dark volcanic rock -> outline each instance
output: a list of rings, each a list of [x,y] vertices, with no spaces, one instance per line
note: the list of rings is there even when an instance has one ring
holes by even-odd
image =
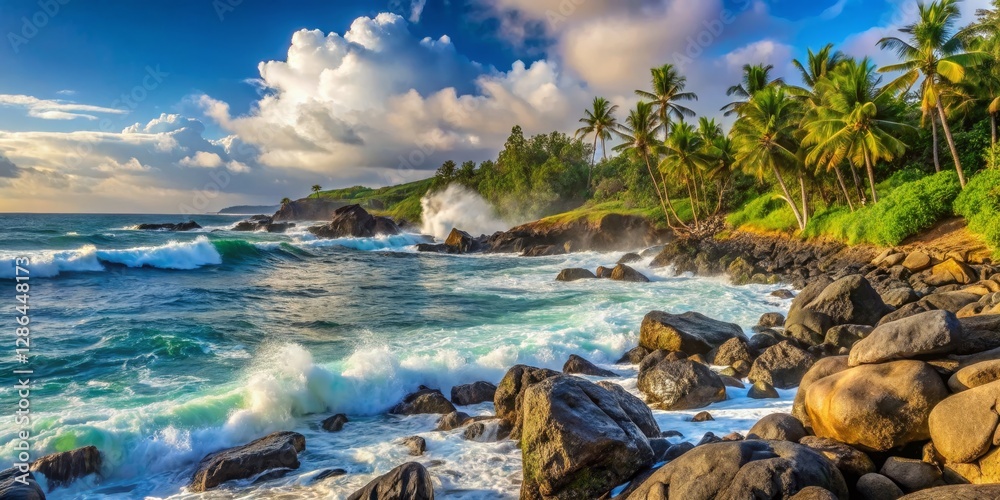
[[[618,264],[612,271],[610,276],[610,280],[632,282],[641,282],[645,283],[651,281],[645,275],[626,265],[622,264]]]
[[[92,474],[99,474],[102,461],[100,453],[95,446],[87,446],[70,451],[52,454],[41,457],[32,463],[31,470],[43,474],[50,485],[50,490],[55,487],[68,485],[76,479]]]
[[[480,381],[470,384],[462,385],[453,387],[451,391],[451,403],[462,406],[477,404],[485,402],[492,402],[498,387],[488,382]]]
[[[739,361],[743,361],[747,363],[752,363],[753,359],[749,351],[746,340],[741,338],[732,338],[723,343],[715,352],[712,363],[719,366],[732,366]]]
[[[653,463],[653,452],[645,435],[620,406],[616,397],[605,388],[577,377],[559,375],[544,380],[527,388],[524,395],[523,409],[524,413],[521,443],[523,456],[523,481],[520,498],[596,498]]]
[[[440,417],[436,430],[441,431],[448,431],[456,429],[472,423],[474,419],[469,415],[463,412],[456,411]]]
[[[884,315],[890,313],[892,309],[885,305],[881,297],[864,277],[859,275],[849,275],[830,284],[813,300],[806,305],[806,309],[825,314],[831,318],[835,325],[845,324],[868,325],[874,326]]]
[[[628,351],[618,360],[616,364],[639,364],[651,351],[644,347],[638,346]]]
[[[296,226],[293,222],[274,222],[272,217],[264,215],[257,215],[236,224],[232,229],[233,231],[248,232],[265,231],[271,233],[283,233]]]
[[[568,374],[578,374],[602,377],[617,377],[617,374],[609,370],[601,369],[589,361],[577,355],[573,354],[569,358],[563,367],[563,373]]]
[[[165,231],[180,232],[189,231],[203,228],[199,224],[193,221],[187,221],[189,222],[177,223],[145,224],[140,224],[135,228],[139,230],[160,231]]]
[[[467,232],[453,228],[446,239],[444,245],[449,253],[462,254],[477,252],[483,249],[482,243]]]
[[[569,282],[587,279],[596,279],[597,277],[594,273],[586,269],[578,268],[563,269],[556,278],[556,281]]]
[[[423,437],[417,436],[412,436],[401,439],[400,444],[408,449],[411,456],[422,456],[426,450],[426,441]]]
[[[268,470],[280,468],[295,469],[299,467],[298,453],[305,449],[305,438],[301,434],[286,431],[274,433],[244,445],[227,449],[208,455],[200,462],[189,486],[192,491],[202,492],[215,487],[227,481],[238,479],[246,479]]]
[[[629,264],[640,261],[642,260],[642,256],[636,253],[627,253],[618,260],[616,264]]]
[[[677,315],[659,311],[652,311],[644,317],[640,331],[640,345],[651,350],[681,351],[690,354],[707,354],[727,341],[734,338],[747,340],[742,330],[738,325],[715,320],[696,312],[688,312]]]
[[[454,405],[446,399],[439,390],[429,389],[423,389],[407,395],[404,400],[392,408],[389,412],[391,414],[406,415],[425,414],[447,414],[456,411]]]
[[[511,437],[517,441],[520,437],[520,431],[522,415],[522,403],[524,391],[529,387],[546,379],[561,374],[552,370],[521,365],[514,365],[505,375],[498,386],[494,398],[495,415],[501,420],[503,426],[510,430]]]
[[[282,205],[277,212],[273,215],[273,219],[278,222],[285,221],[314,221],[329,220],[333,218],[336,210],[347,205],[345,202],[326,198],[304,198]]]
[[[856,489],[860,497],[865,500],[896,500],[903,497],[904,493],[892,480],[880,474],[874,473],[870,473],[862,476],[857,482]],[[934,497],[934,500],[939,500],[952,497]]]
[[[421,464],[414,462],[409,462],[398,467],[386,474],[375,479],[362,488],[349,496],[347,500],[434,500],[433,482],[429,473]]]
[[[321,427],[325,430],[329,432],[338,432],[343,429],[344,424],[348,422],[347,416],[343,414],[337,414],[326,419],[321,423]]]
[[[620,407],[648,438],[661,437],[660,428],[656,422],[650,409],[643,401],[630,393],[621,386],[613,382],[607,381],[599,381],[597,384],[610,392],[616,399]]]
[[[895,457],[890,457],[885,463],[880,471],[882,475],[891,479],[906,492],[912,492],[938,485],[943,473],[936,465],[924,462],[920,460]]]
[[[320,238],[367,237],[373,237],[379,235],[395,235],[401,232],[398,226],[390,218],[373,216],[358,205],[348,205],[335,210],[332,220],[326,225],[309,228],[310,232]]]
[[[843,476],[825,457],[806,447],[786,441],[745,440],[699,445],[656,471],[628,496],[629,500],[677,498],[687,500],[742,500],[750,498],[789,498],[811,485],[832,491],[838,499],[847,500],[848,492]]]
[[[649,365],[644,361],[638,376],[638,387],[648,401],[665,410],[678,410],[700,408],[715,402],[722,401],[726,399],[725,386],[721,378],[705,365],[686,359],[673,360],[667,357]],[[646,359],[654,358],[654,353]]]
[[[15,468],[11,468],[0,471],[0,498],[7,500],[45,500],[45,494],[31,472],[22,472]]]
[[[497,233],[487,239],[486,244],[488,251],[498,253],[521,253],[534,247],[546,247],[565,251],[567,242],[573,251],[603,251],[626,250],[647,246],[661,239],[664,235],[658,231],[644,217],[609,214],[594,222],[583,218],[569,223],[556,225],[534,222],[513,228],[508,231]]]

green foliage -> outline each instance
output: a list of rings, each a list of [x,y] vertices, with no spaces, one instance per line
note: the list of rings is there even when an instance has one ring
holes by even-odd
[[[432,186],[434,178],[414,182],[381,188],[372,188],[360,186],[319,192],[311,196],[359,204],[377,214],[412,221],[419,221],[421,217],[421,209],[420,200]]]
[[[753,199],[747,203],[740,209],[730,214],[727,218],[727,223],[731,226],[737,229],[744,226],[758,223],[762,221],[772,213],[782,207],[783,201],[772,193],[767,193]],[[793,226],[794,224],[794,215],[793,217]]]
[[[1000,255],[1000,170],[991,169],[982,172],[972,177],[965,189],[954,202],[954,212],[966,218],[972,232],[982,235],[988,244]]]
[[[951,215],[953,204],[960,191],[957,174],[951,171],[945,171],[916,181],[902,184],[874,205],[864,207],[853,213],[843,207],[836,207],[817,214],[812,218],[803,234],[807,237],[832,237],[852,244],[865,243],[887,246],[899,245],[906,238],[930,227],[943,218]]]

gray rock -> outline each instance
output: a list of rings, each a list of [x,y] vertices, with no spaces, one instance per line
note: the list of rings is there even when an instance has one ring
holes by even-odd
[[[798,386],[804,375],[815,362],[815,358],[807,352],[794,346],[789,342],[785,341],[769,348],[754,361],[748,379],[754,383],[760,381],[765,382],[779,389],[787,389]]]
[[[560,375],[560,373],[552,370],[521,365],[514,365],[505,375],[498,386],[494,398],[495,415],[501,420],[501,425],[510,430],[510,436],[517,441],[520,437],[520,431],[522,414],[521,409],[524,391],[532,385],[554,376]]]
[[[322,421],[321,426],[324,430],[331,432],[338,432],[342,430],[344,424],[348,422],[347,416],[343,414],[337,414]]]
[[[649,402],[654,403],[656,407],[666,410],[678,410],[700,408],[716,402],[725,400],[726,396],[724,383],[717,374],[704,365],[685,359],[676,360],[664,359],[644,370],[640,370],[638,378],[638,387]]]
[[[594,273],[589,270],[580,268],[570,268],[562,270],[556,278],[556,281],[565,282],[571,282],[586,279],[596,279],[597,277]]]
[[[386,474],[375,479],[362,488],[349,496],[347,500],[434,500],[433,482],[429,473],[421,464],[414,462],[409,462],[398,467]]]
[[[487,402],[492,402],[497,391],[497,387],[491,383],[483,381],[479,381],[475,383],[455,386],[451,390],[451,400],[453,404],[462,406],[471,405]]]
[[[768,383],[763,381],[758,381],[753,384],[748,392],[748,397],[755,399],[776,399],[781,397],[774,387]]]
[[[601,377],[618,377],[618,375],[614,372],[600,368],[584,358],[574,354],[569,357],[563,368],[563,373],[568,374],[578,374]]]
[[[931,311],[881,325],[871,332],[868,336],[854,344],[850,353],[849,364],[853,366],[933,355],[946,354],[956,351],[965,338],[961,323],[953,313],[945,311]]]
[[[301,434],[286,431],[274,433],[244,445],[231,448],[207,455],[199,464],[188,488],[195,492],[202,492],[215,487],[227,481],[239,479],[246,479],[268,470],[281,468],[296,469],[300,466],[297,455],[305,449],[305,438]]]
[[[753,359],[749,351],[746,340],[739,338],[733,338],[728,340],[718,347],[712,360],[713,364],[720,366],[733,366],[736,362],[741,361],[748,363],[752,363]]]
[[[965,484],[961,485],[944,486],[932,488],[900,497],[905,500],[978,500],[995,499],[1000,498],[1000,484],[982,484],[976,485]]]
[[[411,456],[422,456],[426,450],[426,440],[419,436],[412,436],[401,439],[400,444],[408,449]]]
[[[890,457],[882,467],[880,474],[889,478],[899,485],[906,492],[912,492],[928,488],[937,484],[941,480],[942,474],[941,470],[935,465],[923,462],[919,460],[896,457]]]
[[[460,428],[473,422],[473,417],[463,412],[456,411],[445,415],[439,419],[436,430],[441,431],[449,431]]]
[[[857,482],[856,489],[860,498],[864,500],[896,500],[903,497],[904,493],[892,480],[880,474],[874,473],[870,473],[861,477]],[[942,500],[949,497],[934,497],[934,500]]]
[[[407,395],[404,400],[392,408],[388,413],[399,415],[434,414],[447,414],[457,411],[452,403],[446,399],[440,391],[432,389],[422,389],[414,393]]]
[[[781,413],[776,413],[766,416],[758,421],[750,430],[747,435],[747,439],[772,440],[796,442],[805,437],[807,433],[801,422],[789,414]]]
[[[640,399],[617,384],[609,381],[600,381],[596,384],[607,390],[614,396],[619,406],[647,437],[652,438],[661,436],[661,431],[653,416],[652,412],[648,406]]]
[[[45,500],[46,496],[30,471],[26,472],[22,472],[15,468],[11,468],[0,471],[0,498],[7,500]]]
[[[618,360],[616,364],[630,364],[637,365],[652,351],[644,347],[638,346],[628,351]]]
[[[658,350],[679,351],[690,355],[697,354],[707,355],[711,351],[732,338],[747,340],[739,325],[718,321],[695,312],[688,312],[677,315],[659,311],[652,311],[644,317],[640,331],[640,345],[652,351]]]

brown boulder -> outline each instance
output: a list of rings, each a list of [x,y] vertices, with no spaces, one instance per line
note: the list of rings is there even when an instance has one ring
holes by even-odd
[[[586,279],[596,279],[597,277],[594,273],[586,269],[578,268],[563,269],[556,278],[556,281],[565,282],[571,282]]]
[[[697,354],[707,354],[727,341],[734,338],[746,340],[743,330],[738,325],[715,320],[696,312],[688,312],[681,314],[672,314],[660,311],[652,311],[644,317],[640,330],[640,345],[652,351],[658,350],[679,351],[690,355]]]
[[[862,364],[878,363],[895,360],[916,358],[931,355],[946,354],[956,351],[964,340],[964,332],[958,319],[953,313],[939,310],[923,313],[896,321],[882,324],[874,329],[868,336],[854,344],[850,351],[849,364],[855,366]]]
[[[813,382],[805,389],[804,402],[806,412],[815,435],[834,439],[867,451],[882,451],[929,438],[928,418],[933,408],[947,396],[947,390],[939,375],[928,364],[917,361],[897,361],[875,365],[863,365],[838,372]]]
[[[77,479],[92,474],[99,474],[102,462],[101,456],[96,446],[87,446],[70,451],[57,453],[44,456],[34,461],[31,466],[31,471],[43,474],[48,482],[50,490],[56,487],[65,486]]]
[[[844,443],[831,439],[813,436],[806,436],[799,440],[800,444],[807,446],[823,455],[833,463],[841,472],[850,484],[854,484],[858,479],[867,474],[875,472],[875,465],[869,456],[863,452]]]
[[[686,359],[674,360],[665,358],[654,364],[647,365],[645,369],[641,368],[638,377],[638,388],[654,407],[665,410],[681,410],[705,407],[712,403],[725,400],[726,396],[725,385],[719,376],[705,365]]]
[[[767,383],[778,389],[787,389],[798,386],[804,375],[815,362],[815,358],[807,352],[796,347],[786,340],[767,349],[754,362],[747,378],[754,383],[759,381]]]
[[[601,377],[618,377],[618,375],[614,372],[600,368],[584,358],[574,354],[569,357],[562,370],[566,374],[578,374]]]
[[[305,449],[305,438],[301,434],[286,431],[274,433],[244,445],[231,448],[207,455],[199,464],[188,488],[195,492],[204,492],[229,480],[246,479],[268,470],[281,468],[296,469],[300,466],[297,455]]]
[[[966,264],[959,262],[954,259],[950,259],[941,263],[922,273],[918,276],[923,282],[931,286],[942,286],[954,284],[958,284],[962,285],[972,283],[978,280],[977,272]]]
[[[719,366],[733,366],[736,362],[741,361],[752,363],[753,359],[749,351],[746,340],[739,338],[732,338],[723,343],[715,352],[712,363]]]
[[[789,414],[783,413],[775,413],[766,416],[758,421],[748,432],[746,439],[774,440],[796,442],[805,437],[807,433],[801,422]]]
[[[1000,401],[1000,382],[993,382],[951,396],[936,405],[930,415],[929,424],[930,436],[933,440],[936,451],[950,462],[972,462],[987,453],[991,446],[995,445],[997,430],[1000,419],[995,409]]]
[[[388,473],[378,477],[359,490],[349,496],[347,500],[434,500],[434,489],[430,473],[420,463],[410,462],[399,466]]]
[[[1000,380],[1000,359],[995,359],[976,363],[962,367],[951,376],[948,381],[948,386],[951,391],[956,393],[991,383]]]
[[[611,271],[610,280],[632,282],[640,282],[644,283],[650,281],[649,278],[632,268],[624,264],[619,264]]]
[[[491,383],[483,381],[479,381],[474,383],[451,387],[451,400],[453,404],[462,406],[471,405],[487,402],[493,402],[497,387]]]
[[[1000,498],[1000,484],[986,484],[982,485],[957,485],[936,487],[917,492],[901,497],[901,500],[978,500],[995,499]]]
[[[907,255],[901,265],[908,270],[915,273],[923,271],[931,267],[933,263],[931,257],[925,253],[918,251],[914,251]]]
[[[811,429],[811,425],[805,404],[805,396],[809,387],[816,381],[834,374],[848,369],[848,356],[833,356],[818,360],[803,377],[800,383],[793,402],[792,415],[799,419],[807,429]]]
[[[389,410],[389,414],[404,415],[429,414],[448,414],[456,411],[454,405],[438,390],[425,388],[408,395],[398,404]]]
[[[529,387],[550,377],[560,375],[560,373],[552,370],[521,365],[514,365],[505,375],[498,386],[494,398],[495,415],[500,419],[502,426],[510,430],[511,437],[516,440],[520,439],[521,411],[523,393]]]

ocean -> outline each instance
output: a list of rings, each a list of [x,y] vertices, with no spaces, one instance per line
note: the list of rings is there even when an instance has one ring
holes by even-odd
[[[301,226],[286,234],[242,233],[227,230],[244,216],[193,216],[205,229],[184,233],[134,230],[139,223],[183,222],[189,218],[172,215],[48,215],[0,214],[0,288],[11,312],[15,306],[13,259],[30,257],[31,366],[34,370],[31,403],[34,456],[95,444],[103,454],[103,473],[51,491],[48,498],[343,498],[372,479],[411,459],[423,463],[434,476],[436,494],[443,498],[516,498],[521,477],[519,449],[511,442],[465,441],[461,431],[434,432],[437,416],[390,417],[385,411],[422,384],[448,393],[453,385],[485,380],[496,384],[515,363],[558,369],[574,353],[623,375],[616,381],[635,393],[635,367],[613,363],[637,343],[641,319],[650,310],[695,311],[751,329],[763,312],[786,311],[790,302],[768,296],[781,285],[732,287],[725,279],[673,275],[671,269],[649,269],[648,259],[633,266],[654,280],[649,284],[590,280],[566,284],[554,280],[560,269],[615,264],[621,253],[580,253],[555,257],[525,258],[509,255],[448,255],[416,253],[413,246],[425,238],[415,234],[367,239],[316,240]],[[294,430],[307,436],[301,468],[275,480],[236,482],[197,496],[183,491],[198,461],[207,454],[279,430]],[[697,442],[705,432],[747,431],[760,416],[789,409],[794,391],[781,391],[782,399],[760,401],[746,398],[746,390],[729,389],[730,400],[708,407],[716,421],[689,423],[695,411],[654,413],[662,429],[682,431],[684,440]],[[0,356],[4,425],[0,427],[0,455],[15,457],[14,393],[14,315],[4,315],[7,352]],[[423,457],[410,457],[397,440],[410,435],[425,436],[428,450]],[[346,413],[350,420],[340,433],[324,433],[318,422],[336,413]],[[471,414],[492,414],[491,403],[459,409]],[[346,475],[316,480],[327,469],[345,469]]]

